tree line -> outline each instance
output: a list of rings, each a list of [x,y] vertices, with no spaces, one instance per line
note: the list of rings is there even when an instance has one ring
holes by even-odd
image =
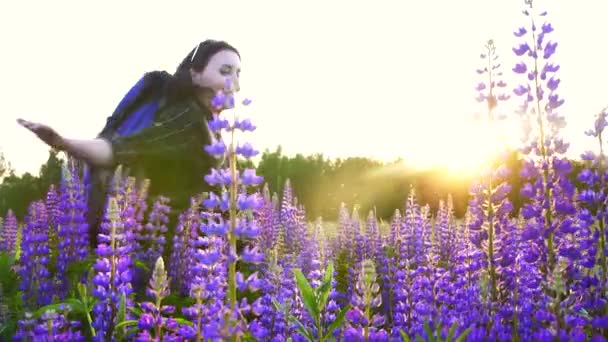
[[[383,162],[368,158],[358,157],[330,159],[321,154],[288,156],[284,154],[280,146],[273,151],[267,150],[262,152],[258,162],[252,165],[265,180],[271,193],[281,194],[286,181],[289,180],[299,203],[305,207],[307,218],[313,220],[320,216],[325,220],[336,220],[342,202],[351,208],[356,205],[363,214],[373,209],[379,218],[387,220],[392,216],[396,209],[403,210],[408,193],[414,190],[420,203],[429,205],[432,212],[437,209],[440,200],[447,200],[448,196],[452,196],[456,216],[461,217],[465,214],[469,195],[469,187],[474,180],[471,175],[457,176],[439,168],[421,171],[409,166],[401,160],[390,162]],[[0,216],[4,216],[9,208],[20,218],[24,217],[31,202],[45,197],[51,184],[60,185],[61,169],[65,161],[55,151],[50,151],[48,159],[41,167],[37,175],[27,173],[17,176],[8,161],[0,154]],[[519,191],[521,184],[519,174],[523,162],[515,151],[500,161],[510,170],[509,181],[512,187],[510,197],[516,209],[521,206]],[[573,182],[577,184],[575,175],[581,167],[580,163],[573,162],[575,172],[572,173]]]

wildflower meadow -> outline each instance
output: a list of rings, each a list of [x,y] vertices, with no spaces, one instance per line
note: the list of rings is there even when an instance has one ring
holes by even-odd
[[[524,134],[520,150],[524,163],[520,174],[524,204],[517,212],[509,199],[513,186],[506,180],[511,171],[503,164],[489,167],[471,184],[465,219],[456,220],[451,196],[441,200],[436,213],[418,202],[415,190],[403,195],[403,208],[394,212],[391,222],[381,223],[372,211],[368,213],[342,205],[337,222],[307,221],[305,210],[287,179],[280,193],[270,193],[264,179],[252,168],[240,167],[260,152],[241,138],[255,133],[255,123],[242,116],[250,102],[245,100],[227,114],[215,115],[209,126],[224,138],[200,151],[223,157],[225,168],[215,169],[200,179],[219,190],[191,197],[190,208],[179,214],[177,222],[170,221],[171,197],[147,198],[148,181],[137,181],[118,167],[114,175],[95,249],[89,246],[87,221],[87,172],[69,161],[63,168],[62,182],[49,188],[47,197],[31,203],[27,215],[19,220],[10,210],[0,222],[0,339],[18,341],[486,341],[605,341],[608,337],[608,269],[606,239],[608,213],[606,192],[607,166],[603,143],[608,111],[601,109],[585,134],[598,142],[597,150],[582,154],[584,167],[572,183],[573,167],[565,155],[570,145],[559,135],[567,120],[560,108],[565,101],[559,94],[558,44],[548,14],[526,5],[522,14],[530,24],[512,30],[521,43],[506,49],[518,59],[516,65],[502,66],[495,41],[488,41],[482,51],[477,85],[471,85],[473,101],[478,100],[490,120],[500,122],[499,107],[515,103]]]

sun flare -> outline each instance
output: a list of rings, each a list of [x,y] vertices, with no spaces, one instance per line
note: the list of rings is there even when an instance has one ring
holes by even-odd
[[[484,167],[494,160],[503,152],[516,146],[518,139],[513,122],[501,121],[467,120],[469,121],[456,121],[444,124],[436,130],[436,138],[430,139],[422,139],[427,142],[417,145],[406,154],[405,163],[412,167],[420,169],[439,168],[447,169],[450,173],[466,175],[474,175],[482,171]]]

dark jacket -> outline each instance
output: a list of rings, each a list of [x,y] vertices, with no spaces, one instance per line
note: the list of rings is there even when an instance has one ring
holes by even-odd
[[[109,122],[105,129],[99,134],[99,138],[103,138],[111,142],[115,165],[111,168],[92,168],[90,176],[91,187],[89,191],[89,229],[92,235],[91,242],[94,246],[108,195],[110,182],[116,166],[121,165],[129,176],[134,176],[139,180],[150,179],[149,199],[162,195],[171,198],[172,218],[175,219],[178,213],[187,209],[190,197],[212,189],[204,182],[204,177],[212,167],[219,167],[219,161],[205,151],[204,147],[211,142],[210,132],[207,127],[207,121],[211,116],[210,111],[193,97],[186,97],[181,100],[168,103],[166,98],[162,97],[151,125],[132,135],[120,137],[116,132],[116,128],[124,118],[121,113],[113,116],[117,122]]]

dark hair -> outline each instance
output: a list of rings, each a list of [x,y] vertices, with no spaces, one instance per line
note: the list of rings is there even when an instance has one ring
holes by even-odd
[[[226,42],[209,39],[201,42],[191,50],[179,65],[167,85],[167,102],[173,102],[192,95],[197,86],[192,83],[190,69],[197,71],[202,71],[207,65],[211,57],[222,50],[230,50],[234,52],[240,57],[238,50]]]

